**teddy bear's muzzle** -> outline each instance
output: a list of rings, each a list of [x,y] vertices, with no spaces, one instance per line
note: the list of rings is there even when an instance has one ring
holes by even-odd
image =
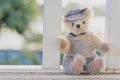
[[[76,24],[75,28],[76,27],[78,30],[80,28],[80,24]]]

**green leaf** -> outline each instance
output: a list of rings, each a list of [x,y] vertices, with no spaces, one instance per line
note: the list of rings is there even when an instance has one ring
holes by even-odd
[[[12,30],[14,30],[21,34],[23,34],[28,27],[29,23],[30,22],[32,21],[37,17],[39,9],[37,4],[36,0],[0,0],[0,22],[2,22],[8,25],[6,26],[8,27]]]

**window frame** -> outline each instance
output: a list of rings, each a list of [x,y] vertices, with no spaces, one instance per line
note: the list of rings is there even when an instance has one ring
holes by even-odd
[[[44,25],[43,36],[44,34],[43,41],[43,63],[42,67],[41,65],[28,65],[30,66],[26,65],[0,65],[0,72],[19,72],[17,71],[22,72],[46,72],[44,71],[51,72],[49,71],[53,72],[55,71],[56,72],[60,72],[63,70],[60,70],[60,52],[57,40],[57,36],[60,34],[61,24],[62,7],[62,1],[60,0],[44,0],[44,23],[43,27]],[[105,35],[105,39],[106,41],[109,40],[110,32],[109,25],[110,27],[110,20],[109,22],[110,18],[111,14],[110,15],[111,11],[111,6],[112,8],[111,4],[113,0],[107,0],[106,20]],[[115,71],[115,69],[106,69],[108,70],[104,73],[115,73]],[[116,72],[120,72],[120,70],[117,70]],[[109,61],[109,57],[108,59],[107,63]]]

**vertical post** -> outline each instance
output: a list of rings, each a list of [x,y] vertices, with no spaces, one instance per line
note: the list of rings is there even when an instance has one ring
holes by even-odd
[[[61,4],[62,6],[61,0],[45,0],[44,7],[44,28],[43,32],[44,30],[43,35],[44,36],[43,43],[43,68],[46,69],[58,69],[60,66],[60,54],[59,47],[57,41],[57,37],[60,33],[61,23],[61,16],[62,8]]]
[[[120,61],[119,63],[120,59],[120,0],[107,0],[107,16],[106,17],[107,21],[106,36],[112,43],[113,50],[111,54],[110,52],[108,55],[108,68],[111,69],[120,69]]]

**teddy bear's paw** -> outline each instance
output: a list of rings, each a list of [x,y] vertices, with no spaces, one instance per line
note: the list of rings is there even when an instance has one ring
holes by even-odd
[[[58,36],[58,42],[60,46],[60,48],[64,48],[66,45],[65,37],[63,36]]]
[[[84,62],[84,58],[82,56],[78,56],[80,57],[75,58],[72,64],[73,71],[74,73],[78,73],[82,71],[83,70]]]
[[[69,50],[70,46],[70,41],[66,38],[68,37],[62,36],[58,36],[58,44],[59,42],[61,52],[67,52]]]
[[[106,43],[102,43],[100,47],[100,49],[104,52],[108,52],[110,50],[110,46]]]
[[[87,14],[87,18],[92,18],[94,16],[94,12],[92,8],[88,7],[86,9]]]

